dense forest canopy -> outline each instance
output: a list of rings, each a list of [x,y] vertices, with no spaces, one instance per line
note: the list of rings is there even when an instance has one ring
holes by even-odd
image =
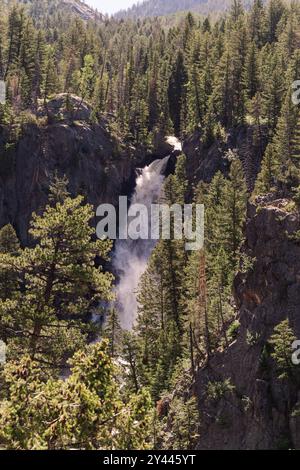
[[[144,1],[138,2],[132,7],[123,11],[118,12],[115,16],[118,18],[137,18],[159,16],[169,15],[176,12],[184,11],[188,12],[188,11],[197,13],[206,14],[219,12],[223,12],[229,8],[231,4],[230,0],[222,1],[218,0],[155,0],[148,0]],[[245,8],[249,8],[252,2],[248,0],[244,0],[242,3]]]
[[[299,8],[297,2],[287,9],[279,0],[273,0],[266,8],[258,0],[248,14],[244,12],[240,3],[236,1],[227,16],[211,24],[207,18],[201,21],[190,14],[177,25],[167,27],[157,19],[147,19],[136,22],[108,21],[103,24],[84,22],[79,18],[65,17],[58,9],[53,15],[45,16],[46,25],[41,26],[39,15],[33,12],[33,18],[28,17],[22,7],[14,6],[8,17],[2,19],[1,37],[0,74],[7,80],[11,103],[25,109],[37,109],[39,100],[46,100],[55,92],[73,93],[92,103],[95,113],[108,113],[113,115],[123,135],[137,143],[147,144],[154,132],[164,132],[173,130],[179,137],[200,127],[208,140],[220,125],[226,129],[249,120],[257,119],[257,113],[261,123],[267,123],[271,133],[275,131],[282,104],[291,84],[284,76],[297,73],[297,61]]]
[[[196,180],[193,188],[189,185],[184,154],[178,158],[175,173],[166,179],[164,189],[165,203],[190,202],[206,203],[206,231],[205,252],[186,254],[183,241],[160,240],[152,254],[138,291],[139,315],[133,332],[122,332],[115,308],[106,308],[107,321],[103,328],[89,320],[96,305],[109,305],[113,297],[113,276],[108,272],[107,263],[112,246],[108,241],[95,241],[90,223],[94,210],[81,196],[71,198],[66,179],[56,177],[51,183],[48,206],[33,216],[30,229],[32,246],[22,247],[11,224],[0,230],[0,337],[7,345],[7,365],[1,369],[0,442],[4,447],[19,449],[58,449],[63,448],[106,449],[190,449],[195,447],[198,439],[199,416],[197,402],[191,391],[198,370],[215,352],[226,350],[235,337],[238,327],[236,306],[232,296],[232,286],[237,270],[251,270],[255,262],[240,251],[251,188],[246,183],[244,166],[234,149],[226,155],[227,174],[216,173],[209,185]],[[7,102],[0,106],[1,146],[0,163],[2,170],[28,125],[42,130],[53,124],[47,104],[58,94],[64,94],[66,110],[72,107],[71,95],[92,107],[91,124],[107,119],[109,132],[123,141],[126,146],[151,153],[157,136],[175,135],[182,141],[195,134],[205,150],[216,142],[220,147],[231,131],[242,126],[251,127],[262,162],[253,197],[281,190],[299,200],[300,109],[291,104],[291,86],[300,76],[300,2],[293,2],[288,6],[280,0],[255,0],[248,11],[239,0],[233,1],[228,12],[217,19],[191,14],[171,18],[127,20],[95,18],[88,22],[77,14],[66,14],[59,1],[32,1],[30,7],[0,0],[2,15],[0,21],[0,77],[7,83]],[[211,384],[208,392],[212,398],[233,389],[234,383]],[[275,336],[275,356],[280,359],[280,334],[293,335],[287,324]],[[106,340],[92,344],[99,335]],[[66,380],[61,375],[66,369],[69,373]]]

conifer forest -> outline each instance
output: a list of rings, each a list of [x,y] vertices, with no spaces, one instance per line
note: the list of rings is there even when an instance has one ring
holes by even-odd
[[[147,0],[111,16],[79,0],[0,0],[0,450],[13,451],[127,451],[274,450],[300,449],[300,0],[203,1]],[[160,203],[167,207],[203,207],[204,241],[197,249],[188,249],[187,231],[176,237],[176,215],[170,215],[170,235],[151,241],[139,236],[130,240],[119,238],[121,198],[146,209]],[[99,237],[101,204],[116,210],[116,236]]]

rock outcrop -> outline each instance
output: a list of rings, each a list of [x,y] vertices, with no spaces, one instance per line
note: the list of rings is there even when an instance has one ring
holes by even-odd
[[[92,111],[89,105],[81,98],[77,96],[70,94],[65,93],[56,94],[52,99],[47,102],[47,107],[45,108],[44,104],[39,107],[37,115],[40,117],[47,117],[48,121],[49,122],[65,121],[69,123],[73,123],[75,121],[85,121],[89,122],[91,119]]]
[[[96,208],[100,203],[110,203],[117,206],[119,196],[124,195],[130,196],[134,188],[137,169],[149,164],[154,160],[169,155],[173,156],[166,173],[172,171],[179,151],[174,144],[162,141],[154,150],[155,154],[147,154],[144,149],[137,149],[123,142],[121,138],[111,132],[108,120],[102,117],[98,123],[94,123],[91,117],[92,113],[90,106],[80,98],[73,95],[59,94],[47,103],[47,110],[42,104],[36,116],[27,114],[26,123],[22,125],[21,134],[17,140],[11,143],[8,128],[0,127],[0,227],[10,223],[14,226],[22,243],[28,244],[28,228],[32,212],[41,212],[47,203],[49,184],[52,178],[56,173],[60,176],[66,175],[69,181],[69,192],[74,196],[81,194]]]
[[[199,371],[196,382],[195,390],[198,397],[201,416],[201,430],[198,445],[198,449],[261,449],[300,448],[300,423],[298,415],[298,392],[296,384],[278,378],[278,371],[268,348],[268,341],[278,323],[288,318],[297,338],[300,338],[300,244],[291,236],[300,229],[299,211],[291,211],[291,201],[282,199],[276,200],[262,198],[258,203],[249,205],[244,252],[254,263],[247,273],[239,273],[235,279],[234,292],[236,302],[239,312],[238,317],[240,325],[236,341],[225,350],[215,354],[206,366]],[[217,401],[208,394],[208,384],[220,384],[223,392]]]
[[[197,131],[186,139],[183,144],[183,151],[187,156],[188,172],[191,182],[196,181],[210,182],[215,174],[219,171],[226,175],[230,167],[230,158],[229,151],[236,151],[243,164],[248,188],[251,192],[254,187],[255,181],[260,168],[261,160],[265,150],[267,142],[266,133],[266,128],[263,127],[243,125],[233,129],[225,135],[215,139],[210,145],[204,145],[201,132]]]
[[[62,0],[62,8],[64,8],[68,10],[82,18],[84,20],[92,20],[99,19],[97,20],[103,19],[102,15],[87,5],[87,4],[80,0]]]
[[[88,120],[89,110],[83,104],[79,110],[79,117],[86,119],[70,122],[59,107],[61,96],[49,103],[49,110],[51,114],[51,124],[44,124],[28,123],[22,127],[22,133],[16,144],[7,144],[6,128],[0,129],[0,226],[10,223],[15,227],[22,243],[26,244],[28,240],[27,231],[32,212],[41,211],[47,202],[49,183],[56,172],[60,176],[66,175],[69,180],[69,189],[72,195],[83,194],[90,203],[97,207],[100,203],[105,202],[116,204],[120,195],[128,192],[127,185],[131,178],[135,168],[134,157],[118,138],[111,135],[104,120],[99,124],[93,124]],[[53,119],[55,112],[57,119]]]

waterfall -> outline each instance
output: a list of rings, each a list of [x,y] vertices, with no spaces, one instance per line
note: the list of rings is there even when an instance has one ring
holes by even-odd
[[[117,240],[113,260],[113,266],[118,278],[118,283],[116,287],[116,300],[121,326],[125,329],[129,330],[133,327],[137,314],[137,303],[136,294],[141,277],[146,269],[148,260],[156,244],[156,240],[133,240],[129,239],[127,240]],[[156,160],[150,165],[145,167],[138,175],[136,181],[136,188],[132,199],[131,204],[141,204],[145,205],[150,213],[151,204],[157,202],[162,191],[164,179],[163,174],[170,157],[167,157],[162,160]]]

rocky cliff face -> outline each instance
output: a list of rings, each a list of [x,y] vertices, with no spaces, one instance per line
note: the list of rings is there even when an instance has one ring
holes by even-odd
[[[289,212],[291,203],[286,199],[272,200],[261,199],[257,205],[250,205],[246,231],[245,254],[253,260],[253,268],[244,274],[238,273],[235,282],[234,293],[238,310],[238,319],[240,323],[236,341],[225,351],[215,354],[206,366],[199,371],[195,386],[201,412],[201,430],[198,445],[198,449],[257,449],[300,448],[300,423],[297,414],[299,396],[295,384],[279,379],[275,364],[267,348],[268,341],[278,323],[288,318],[298,339],[300,336],[300,245],[291,239],[290,235],[299,230],[300,223],[299,212]],[[208,384],[219,384],[222,390],[218,398],[212,398],[208,392]]]
[[[261,160],[267,144],[266,129],[264,126],[253,126],[243,125],[234,129],[222,136],[217,137],[209,146],[203,143],[201,132],[196,132],[187,138],[183,144],[183,150],[187,157],[188,172],[191,181],[201,181],[210,182],[217,171],[220,171],[225,174],[228,172],[230,165],[228,152],[235,150],[239,156],[243,163],[248,188],[251,192],[254,187],[255,181],[260,168]]]
[[[91,124],[87,116],[83,115],[88,111],[84,104],[77,117],[86,118],[72,122],[64,114],[50,124],[45,125],[27,124],[23,127],[21,136],[15,146],[7,144],[7,129],[1,129],[0,134],[0,227],[10,222],[14,225],[21,240],[25,245],[28,241],[27,231],[32,212],[42,210],[47,201],[49,182],[55,173],[61,176],[66,175],[69,180],[69,189],[72,195],[82,194],[86,196],[87,200],[96,207],[102,202],[117,203],[118,197],[128,191],[127,185],[134,172],[134,158],[120,141],[109,133],[105,122],[98,124]],[[54,103],[49,109],[50,116],[55,108]]]
[[[124,143],[117,135],[113,135],[109,127],[109,122],[103,118],[98,124],[93,123],[91,117],[91,108],[77,96],[61,94],[54,97],[47,105],[47,111],[42,105],[35,116],[30,116],[22,127],[19,138],[12,143],[8,133],[20,132],[15,129],[0,127],[0,227],[10,223],[14,226],[22,243],[28,244],[28,228],[32,212],[41,212],[47,203],[50,180],[56,174],[61,177],[65,174],[70,182],[68,188],[72,196],[82,194],[95,208],[102,203],[110,203],[117,206],[119,196],[124,195],[130,196],[134,188],[137,169],[149,164],[156,159],[171,155],[167,174],[174,170],[176,155],[181,152],[162,139],[156,142],[153,154],[147,154],[144,149],[137,149]]]
[[[75,14],[82,18],[84,20],[92,20],[96,19],[98,20],[103,19],[102,15],[94,10],[81,0],[62,0],[62,9],[64,8],[68,11],[70,11]]]

